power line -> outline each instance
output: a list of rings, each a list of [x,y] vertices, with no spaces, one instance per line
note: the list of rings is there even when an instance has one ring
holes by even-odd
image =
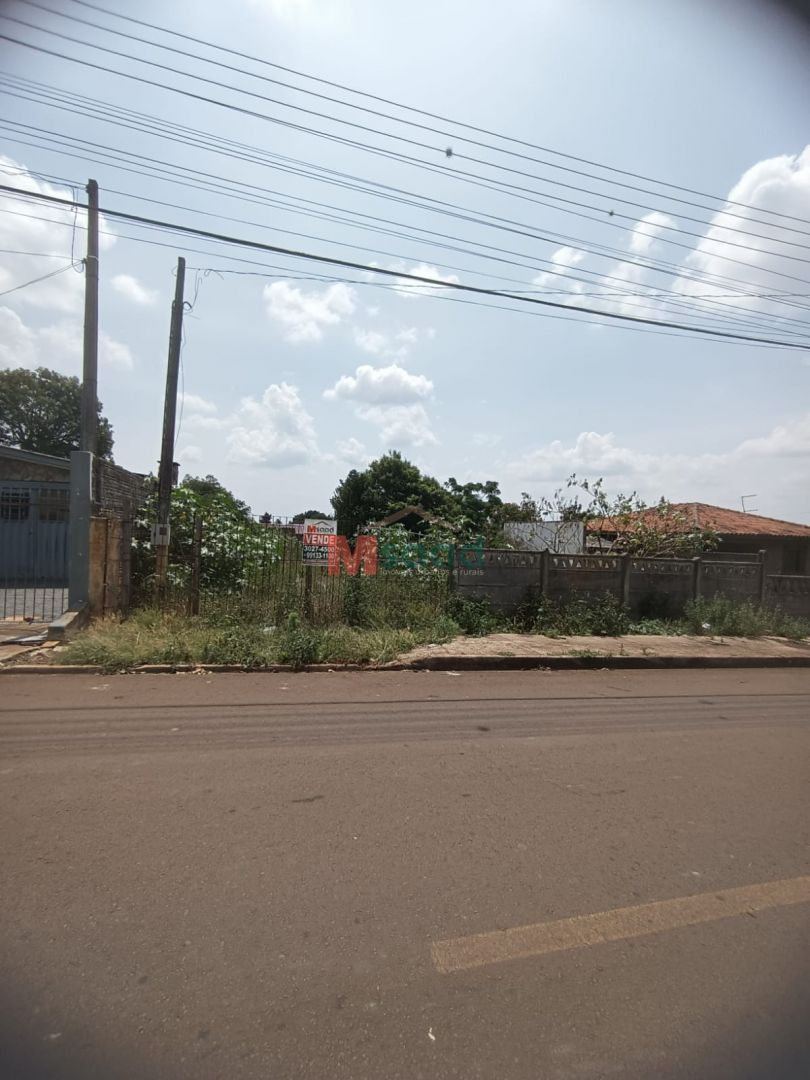
[[[101,25],[75,15],[66,14],[36,0],[21,0],[27,5],[54,15],[69,21],[74,22],[139,43],[162,49],[174,54],[211,65],[277,85],[327,101],[331,104],[339,104],[352,109],[363,108],[326,95],[314,92],[277,79],[261,76],[234,65],[223,63],[187,50],[181,49],[159,42],[155,42],[124,31]],[[460,158],[477,164],[560,186],[604,199],[610,202],[620,202],[648,211],[658,211],[659,208],[633,200],[556,180],[551,177],[540,177],[525,170],[511,168],[466,154],[453,151],[453,158]],[[298,109],[335,123],[339,123],[390,138],[401,139],[401,136],[326,113],[305,109],[293,103],[282,101],[235,87],[228,87],[228,89],[260,98],[291,109]],[[150,60],[113,50],[108,47],[74,38],[27,21],[8,16],[10,20],[20,24],[103,52],[107,52],[167,70],[173,70],[166,65],[156,64]],[[769,237],[733,226],[710,222],[679,212],[680,217],[698,224],[774,242],[808,249],[807,244],[778,237]],[[379,111],[362,109],[362,111],[369,111],[386,119],[413,126],[426,127]],[[461,170],[447,166],[442,170],[436,170],[442,173],[452,172],[461,178],[481,175],[465,173]],[[566,199],[550,194],[551,198],[592,209],[600,209],[589,204]],[[435,152],[438,148],[416,140],[406,139],[409,143]],[[661,228],[694,236],[699,234],[661,224]],[[189,72],[177,72],[188,77],[208,81],[205,77]],[[622,214],[611,211],[612,215],[627,220],[636,220],[633,215]],[[738,247],[752,249],[746,245],[735,244],[731,241],[717,240],[713,242],[727,244]],[[765,222],[749,217],[740,219],[749,222],[753,221],[773,227],[773,223]],[[810,232],[789,229],[802,235],[810,236]],[[533,191],[516,185],[507,185],[523,191]],[[416,164],[420,160],[409,158],[405,159]],[[217,82],[216,85],[228,86]]]
[[[720,319],[727,319],[744,324],[749,328],[773,328],[782,329],[782,327],[774,327],[772,322],[762,322],[761,316],[757,317],[756,313],[745,312],[735,315],[730,312],[725,310],[718,313],[713,312],[712,307],[707,307],[707,311],[699,306],[702,314],[715,315]],[[689,311],[696,305],[696,301],[690,301],[688,294],[681,294],[673,293],[672,296],[676,298],[669,300],[669,305]],[[505,262],[508,264],[525,266],[529,269],[533,269],[538,272],[540,267],[532,267],[527,264],[520,264],[514,260],[505,258],[501,255],[486,255],[482,256],[476,252],[468,252],[466,253],[479,257]],[[443,238],[444,233],[436,233],[435,230],[425,230],[418,227],[414,226],[418,231],[427,233],[430,237],[431,243],[458,251],[465,252],[465,248],[460,248],[449,244],[439,243],[435,240],[436,234]],[[576,274],[566,273],[553,269],[542,271],[547,274],[557,274],[567,281],[584,281]],[[805,323],[797,320],[790,320],[785,316],[776,314],[772,314],[767,317],[772,320],[778,320],[781,322],[797,322],[802,328],[802,333],[804,333],[805,327]],[[616,275],[606,274],[602,275],[594,271],[586,270],[582,270],[582,272],[593,276],[597,279],[611,279]],[[338,221],[346,219],[337,218],[333,215],[328,215],[307,213],[306,215],[328,220]],[[270,204],[282,206],[286,210],[295,213],[304,213],[284,203],[280,203],[269,200]],[[152,167],[149,172],[145,173],[137,170],[125,170],[123,171],[135,172],[139,175],[147,175],[153,178],[158,178]],[[359,226],[362,228],[370,229],[377,232],[385,232],[394,235],[406,235],[403,233],[397,233],[390,230],[382,230],[367,226]],[[623,284],[622,294],[633,295],[627,288],[623,279],[616,278]],[[719,305],[714,301],[707,301],[707,305],[718,306],[725,309],[730,306],[725,305]],[[541,258],[539,261],[548,263],[552,268],[556,265],[552,260]],[[227,194],[229,198],[237,198],[230,189],[221,192]],[[361,214],[360,216],[376,220],[389,220],[384,218],[380,219],[369,215]],[[501,251],[501,248],[492,248],[491,245],[482,245],[492,251]],[[96,158],[86,158],[83,160],[90,160],[98,162]],[[311,234],[297,232],[293,234],[302,235],[309,235]],[[83,157],[79,154],[71,154],[71,157]],[[250,201],[269,202],[265,199],[263,200],[248,200]],[[177,183],[176,177],[172,177],[173,183]],[[740,311],[731,306],[731,311]],[[185,185],[194,188],[199,185]],[[783,300],[777,302],[787,303],[788,301]],[[618,257],[622,258],[622,253],[618,253]],[[175,166],[178,168],[185,168],[185,166]],[[637,265],[646,267],[645,263]],[[310,238],[321,240],[324,238]],[[418,258],[418,256],[411,256],[411,258]],[[475,273],[480,273],[480,271],[471,271]],[[648,269],[657,269],[650,266]],[[155,159],[143,159],[152,161]],[[313,202],[310,200],[304,200],[307,202]],[[677,272],[678,268],[672,268]],[[313,205],[324,205],[316,203]],[[280,230],[283,231],[293,231],[291,230]],[[666,305],[661,305],[662,309]],[[135,156],[142,158],[144,156]],[[253,187],[252,184],[247,187]],[[123,167],[119,165],[115,167]],[[748,295],[743,293],[743,296]]]
[[[65,259],[69,257],[63,254],[47,253],[26,251],[14,249],[0,249],[0,254],[9,255],[15,255],[32,257],[51,258]],[[73,262],[75,260],[72,259],[69,261]]]
[[[444,237],[448,234],[438,233],[433,229],[427,230],[417,226],[409,226],[407,227],[427,234],[434,245],[466,253],[474,256],[527,267],[536,271],[541,271],[539,267],[505,258],[503,255],[485,255],[452,245],[445,244],[435,240],[437,236]],[[737,316],[732,316],[731,311],[740,311],[732,305],[728,305],[707,299],[706,304],[709,314],[714,314],[712,307],[718,307],[722,309],[720,316],[740,319],[751,323],[752,319],[757,321],[760,326],[765,325],[761,321],[761,315],[757,320],[757,313],[742,312]],[[290,212],[297,213],[305,213],[305,216],[311,216],[323,219],[357,226],[357,222],[349,222],[345,219],[338,218],[334,215],[306,212],[292,207],[287,203],[269,200],[264,196],[260,199],[251,199],[247,200],[266,204],[280,206]],[[716,280],[721,282],[725,280],[721,275],[709,275],[701,273],[694,274],[677,266],[671,266],[671,271],[691,280]],[[556,264],[551,260],[541,258],[537,261],[547,263],[552,268],[541,272],[548,274],[559,275],[567,281],[584,281],[578,275],[567,272],[566,273],[554,268]],[[701,298],[697,296],[693,301],[687,293],[670,293],[675,298],[668,302],[680,307],[686,305],[691,308]],[[235,196],[232,190],[219,188],[211,185],[209,180],[208,185],[188,184],[183,185],[202,190],[218,190],[228,197],[243,200],[245,196]],[[117,168],[122,168],[126,171],[134,172],[139,175],[146,175],[154,179],[163,179],[157,175],[154,167],[150,165],[148,172],[135,169],[128,169],[120,165],[116,165]],[[190,170],[185,167],[165,162],[159,163],[175,169],[193,173],[210,178],[210,173],[201,173],[197,170]],[[414,239],[405,234],[366,225],[358,226],[376,232],[381,232],[393,235],[405,236],[406,239]],[[600,273],[583,269],[581,272],[597,279],[613,279],[615,275]],[[355,214],[368,220],[387,222],[396,225],[400,223],[390,222],[390,219],[381,218],[355,211]],[[804,329],[804,323],[799,320],[791,320],[787,317],[771,313],[767,318],[787,322],[798,322]],[[633,263],[641,268],[657,272],[664,272],[646,261],[641,263]],[[627,259],[626,254],[620,251],[614,253],[613,249],[605,249],[611,251],[611,256],[623,261]],[[497,248],[478,242],[478,246],[494,251],[500,252],[504,249]],[[624,278],[616,278],[623,286],[622,292],[628,293],[627,284]],[[147,158],[142,155],[130,155],[152,163],[157,161],[153,158]],[[775,302],[789,306],[801,306],[783,299]],[[302,201],[315,206],[322,206],[326,205],[297,197]],[[758,294],[747,293],[743,290],[738,290],[741,297],[745,297]],[[232,187],[239,182],[228,181],[224,178],[218,178]],[[258,188],[254,185],[242,185],[256,190],[265,191],[265,188]],[[174,183],[183,182],[177,180],[177,176],[173,174],[169,178]],[[572,239],[567,237],[557,238],[557,242],[563,242]],[[96,142],[92,143],[98,154],[100,145]],[[82,158],[86,160],[98,161],[97,157],[92,158]],[[590,249],[596,254],[603,254],[595,249]],[[122,153],[114,148],[106,148],[111,149],[116,153]],[[31,125],[19,125],[26,129]],[[82,155],[71,154],[73,156],[81,158]],[[25,140],[12,140],[11,141],[25,142]],[[80,142],[86,142],[86,140],[73,140]],[[296,235],[310,235],[306,234],[296,233]],[[26,145],[38,145],[35,144],[26,143]],[[319,236],[315,239],[323,240]],[[43,129],[32,129],[39,131]]]
[[[536,232],[527,232],[522,229],[507,227],[506,231],[558,244],[564,244],[574,246],[583,251],[604,257],[606,252],[608,256],[651,270],[656,273],[671,272],[681,277],[722,282],[728,281],[734,284],[734,279],[729,279],[722,275],[711,274],[701,271],[693,271],[687,268],[657,260],[653,260],[646,258],[642,261],[632,259],[629,254],[617,249],[598,244],[585,245],[577,238],[553,233],[546,236],[540,235]],[[443,213],[448,216],[495,228],[502,228],[491,222],[479,219],[463,213],[458,213],[451,209],[440,209],[455,205],[432,199],[429,201],[437,203],[437,207],[430,206],[422,207],[436,213]],[[410,199],[404,199],[384,193],[369,192],[367,188],[359,188],[351,184],[339,184],[341,186],[371,194],[410,206],[421,206],[419,202],[414,202]],[[104,147],[96,141],[92,142],[72,137],[72,142],[86,143],[93,146],[96,150],[105,149],[117,154],[123,153],[116,148]],[[191,170],[186,167],[166,162],[158,162],[174,169],[194,173],[201,176],[210,176],[210,173],[202,173],[198,170]],[[12,126],[35,131],[49,137],[56,134],[40,128],[8,122]],[[800,278],[777,271],[767,271],[781,276],[804,283],[804,279]],[[352,211],[360,216],[378,221],[388,221],[388,219],[382,219],[356,211]],[[127,152],[131,156],[137,157],[155,164],[156,159],[137,155]],[[584,269],[580,272],[599,277],[610,277],[610,275],[600,275],[595,272]],[[322,207],[324,204],[307,200],[297,195],[298,200]],[[297,170],[287,170],[280,166],[274,166],[282,168],[282,171],[291,171],[296,175],[310,175]],[[219,176],[218,179],[233,186],[235,182]],[[245,186],[262,192],[266,189],[242,184]],[[540,258],[539,262],[547,262],[554,266],[554,261]],[[797,306],[787,301],[779,301],[788,306]],[[434,230],[429,230],[430,234],[442,236],[446,234],[436,234]],[[416,228],[420,231],[426,231],[414,226],[408,226],[412,228]],[[774,314],[773,318],[782,318]],[[510,220],[510,219],[494,219],[496,220]],[[327,172],[334,173],[333,169]],[[659,265],[664,268],[659,270]],[[481,245],[486,247],[490,245]]]
[[[680,339],[688,338],[692,335],[666,330],[591,319],[584,321],[576,316],[567,316],[541,311],[445,295],[444,290],[431,280],[432,288],[422,292],[424,298],[445,302],[461,303],[478,307],[555,320],[628,332],[652,334]],[[417,288],[404,282],[396,283],[353,279],[330,274],[291,274],[288,267],[262,263],[232,255],[221,254],[219,258],[239,263],[265,267],[263,271],[239,271],[217,267],[189,267],[207,275],[211,273],[270,278],[275,277],[286,281],[297,280],[319,283],[336,282],[359,286],[401,291],[407,288]],[[701,339],[707,344],[732,344],[738,347],[767,349],[791,347],[792,343],[769,344],[758,341],[729,341],[723,336]],[[101,229],[100,234],[169,250],[176,251],[176,244]],[[62,220],[37,217],[35,219],[65,226],[69,223]],[[185,251],[206,255],[211,253],[183,245]],[[268,273],[268,269],[280,271],[276,274]],[[14,211],[2,210],[7,213],[18,213]],[[20,214],[26,218],[33,215]],[[162,230],[171,234],[172,230]]]
[[[320,77],[188,34],[111,10],[86,0],[72,0],[75,4],[117,19],[187,41],[270,68],[334,89],[396,108],[407,112],[482,135],[582,164],[712,201],[810,225],[810,221],[804,218],[713,195],[694,189],[611,166],[457,120]],[[660,193],[622,182],[615,181],[551,162],[543,161],[509,149],[480,142],[465,136],[465,141],[497,152],[548,166],[658,197]],[[353,103],[343,102],[346,106],[447,137],[453,137],[450,133]],[[716,208],[709,207],[673,196],[665,196],[671,200],[715,212]],[[301,87],[293,87],[303,93],[323,97]]]
[[[13,293],[39,283],[55,277],[71,269],[74,264],[71,260],[67,265],[49,273],[39,276],[17,285],[9,289],[0,292],[0,297],[9,295]]]
[[[99,211],[110,217],[138,224],[143,224],[234,246],[271,252],[292,258],[341,267],[390,278],[416,282],[434,289],[439,288],[471,294],[496,297],[549,308],[560,309],[622,321],[662,327],[734,340],[750,341],[810,351],[810,344],[794,343],[782,340],[768,339],[676,323],[601,311],[597,309],[512,294],[504,291],[454,282],[440,282],[427,276],[365,265],[348,260],[268,244],[137,215],[126,212],[103,209]],[[76,201],[0,185],[0,189],[52,204],[72,207]]]
[[[240,112],[255,118],[304,132],[375,154],[413,165],[444,176],[451,172],[458,180],[503,194],[503,188],[511,188],[514,197],[591,220],[596,220],[610,227],[624,229],[625,227],[617,222],[591,216],[569,208],[567,204],[588,208],[602,214],[606,213],[605,209],[586,203],[500,181],[496,184],[488,182],[489,178],[449,167],[439,168],[419,158],[349,139],[323,130],[302,125],[214,98],[114,68],[109,68],[78,57],[59,52],[5,35],[0,36],[13,43],[119,76],[159,87],[170,92],[193,98],[228,110]],[[179,71],[169,65],[80,39],[6,14],[7,20],[85,47],[201,82],[239,94],[245,95],[283,107],[292,109],[336,123],[347,125],[368,133],[379,135],[438,153],[445,151],[420,141],[361,124],[253,91],[238,87],[188,71]],[[658,231],[673,232],[701,239],[706,243],[739,248],[793,261],[810,264],[810,259],[797,255],[781,254],[764,249],[717,238],[706,238],[703,234],[697,233],[664,223],[657,223]],[[692,251],[692,246],[659,235],[659,241]],[[752,266],[749,262],[713,252],[714,257],[745,266]],[[484,165],[537,178],[535,175],[482,161]],[[728,226],[692,219],[714,229],[720,228],[733,231],[740,231]],[[611,210],[609,216],[622,218],[628,221],[635,221],[636,217]],[[520,192],[539,194],[556,201],[552,205]],[[764,237],[760,234],[748,232],[750,236],[773,241],[793,244],[797,242]],[[765,268],[757,268],[776,275],[781,272]],[[468,158],[480,163],[482,159]],[[204,62],[207,58],[194,57]],[[808,246],[803,244],[795,244],[800,247]],[[160,48],[170,48],[160,44]],[[113,33],[122,33],[118,31],[109,31]]]
[[[282,166],[278,165],[278,161],[291,162],[300,165],[304,165],[308,168],[313,169],[326,174],[330,177],[338,176],[345,177],[350,180],[359,180],[349,174],[327,169],[304,162],[296,162],[296,160],[279,155],[272,154],[268,155],[264,152],[266,156],[273,158],[274,160],[272,167],[286,171],[290,171],[297,175],[303,175],[313,178],[312,174],[303,172],[299,169],[288,169]],[[587,250],[593,253],[601,253],[601,251],[606,251],[616,255],[624,261],[636,262],[625,252],[616,252],[616,249],[609,248],[602,245],[592,245],[590,248],[582,247],[583,242],[575,238],[560,236],[552,237],[557,242],[562,242],[580,246],[583,250]],[[695,277],[699,279],[713,279],[718,281],[729,280],[720,275],[709,275],[703,272],[692,272],[685,268],[665,263],[660,260],[652,260],[652,262],[657,262],[666,267],[675,271],[681,276]],[[119,107],[115,107],[118,112],[128,113],[141,119],[160,125],[167,125],[176,129],[193,134],[200,135],[204,134],[190,128],[186,128],[181,125],[176,125],[166,121],[160,121],[155,118],[149,117],[145,114],[135,113],[130,110],[123,110]],[[215,139],[215,141],[233,146],[242,147],[251,151],[253,155],[264,153],[255,148],[239,143],[235,143],[230,140]],[[247,157],[241,153],[235,155],[231,152],[227,152],[217,148],[215,152],[224,153],[228,156],[235,156],[245,160],[256,161],[256,156]],[[354,184],[343,185],[340,186],[347,186],[352,190],[362,190],[367,193],[379,195],[379,192],[368,192],[368,188],[357,188]],[[642,262],[636,264],[650,268],[650,264],[651,260],[646,259]],[[402,189],[394,189],[387,185],[379,185],[387,191],[399,191]],[[188,143],[188,140],[175,138],[175,141],[184,142],[190,145],[195,145],[195,142]],[[444,206],[450,206],[455,205],[434,200],[430,200]],[[204,136],[208,141],[205,145],[210,146],[212,136]],[[83,98],[81,95],[72,95],[75,97],[79,97],[83,100],[92,102],[92,99]],[[397,201],[404,201],[389,195],[384,195],[380,197],[393,198]],[[803,279],[796,278],[792,275],[783,275],[799,281],[803,281]],[[161,137],[167,137],[164,130],[160,130]],[[408,200],[403,200],[409,205],[415,205]],[[797,306],[785,301],[780,301],[791,306]],[[260,161],[261,164],[267,164],[267,161]],[[512,219],[495,219],[509,221]],[[121,123],[120,119],[114,122]],[[589,274],[591,271],[582,271]],[[102,116],[103,120],[109,118]],[[125,123],[124,126],[132,126]],[[361,181],[365,184],[369,181]],[[329,183],[333,182],[330,178]],[[54,107],[63,107],[58,105]]]

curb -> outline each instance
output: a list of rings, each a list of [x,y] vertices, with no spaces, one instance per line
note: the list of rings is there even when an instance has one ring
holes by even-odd
[[[772,668],[787,667],[810,668],[810,655],[804,656],[757,656],[735,657],[707,656],[586,656],[505,657],[499,656],[461,657],[430,657],[414,661],[407,665],[412,670],[506,671],[527,670],[580,670],[635,669],[640,670],[734,668]]]
[[[306,665],[296,670],[290,665],[279,664],[256,668],[235,665],[153,664],[111,672],[94,665],[49,665],[19,664],[0,667],[0,675],[81,675],[104,676],[123,674],[185,674],[197,672],[214,673],[284,674],[313,673],[415,671],[438,671],[601,670],[642,670],[810,668],[810,655],[800,656],[756,656],[734,657],[708,656],[640,656],[562,656],[518,657],[490,656],[440,656],[405,662],[394,661],[386,664],[322,664]]]
[[[47,632],[47,641],[64,641],[70,632],[82,628],[89,620],[89,609],[86,604],[77,609],[69,610],[50,623]]]
[[[291,665],[276,664],[263,667],[249,667],[237,665],[213,664],[153,664],[111,671],[95,665],[37,664],[19,664],[0,667],[0,675],[57,675],[64,674],[103,676],[130,674],[174,674],[207,673],[285,674],[308,673],[367,672],[412,670],[412,665],[394,662],[383,664],[324,664],[306,665],[295,670]]]

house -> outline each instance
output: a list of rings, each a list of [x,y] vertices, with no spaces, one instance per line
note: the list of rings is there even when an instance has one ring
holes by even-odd
[[[801,575],[810,573],[810,526],[767,517],[754,513],[734,510],[697,502],[671,504],[672,510],[682,518],[684,531],[695,529],[712,529],[719,535],[720,541],[717,550],[720,554],[754,554],[765,551],[765,573],[770,574],[782,574]],[[610,523],[603,521],[598,530],[600,537],[615,538],[620,529],[610,527]],[[653,521],[657,512],[655,507],[639,512],[632,517]]]
[[[550,551],[556,554],[580,554],[584,552],[584,524],[580,521],[535,521],[531,522],[508,522],[503,526],[504,537],[512,548],[523,551]]]
[[[425,510],[419,505],[408,505],[388,515],[377,522],[371,523],[370,528],[376,528],[385,527],[397,524],[401,525],[410,532],[422,532],[432,526],[444,528],[450,528],[449,523]]]

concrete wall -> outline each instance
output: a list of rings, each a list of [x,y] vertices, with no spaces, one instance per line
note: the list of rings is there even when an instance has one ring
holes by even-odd
[[[748,553],[754,555],[761,550],[765,551],[766,574],[805,574],[810,572],[810,540],[797,537],[777,537],[761,536],[745,537],[723,536],[719,551],[711,554],[738,553]]]
[[[540,586],[542,561],[541,552],[517,552],[499,549],[484,550],[480,565],[472,568],[464,566],[457,555],[457,563],[454,573],[455,582],[460,594],[470,599],[487,599],[497,610],[512,610],[525,600],[532,590]]]
[[[778,607],[788,615],[800,617],[810,617],[810,575],[767,575],[766,580],[766,601],[770,606]]]
[[[728,552],[716,557],[712,554],[695,559],[648,559],[625,556],[589,555],[558,555],[548,552],[519,552],[491,549],[484,552],[480,567],[471,570],[457,563],[454,573],[455,586],[460,596],[471,599],[487,599],[496,610],[511,611],[534,595],[544,595],[562,604],[576,596],[598,596],[611,592],[637,617],[676,617],[682,614],[686,601],[697,597],[710,598],[720,595],[739,601],[763,602],[777,605],[791,614],[810,618],[810,575],[767,575],[765,564],[758,558],[743,556],[735,560]]]

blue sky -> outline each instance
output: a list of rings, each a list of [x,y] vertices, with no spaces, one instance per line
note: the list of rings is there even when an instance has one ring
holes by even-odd
[[[430,170],[2,42],[1,183],[59,194],[71,189],[43,177],[100,183],[102,206],[390,268],[450,277],[462,283],[525,290],[566,303],[782,337],[809,319],[810,260],[810,40],[775,4],[547,2],[378,4],[361,0],[235,0],[230,3],[139,4],[138,17],[302,71],[568,154],[716,196],[711,201],[482,135],[495,151],[471,145],[463,131],[357,97],[350,100],[447,130],[447,138],[128,40],[25,4],[7,2],[2,13],[79,39],[72,43],[2,18],[4,34],[426,161]],[[159,452],[169,315],[177,254],[189,263],[182,409],[176,454],[184,472],[213,473],[259,511],[283,514],[325,507],[344,473],[394,446],[440,479],[497,479],[508,497],[548,494],[571,473],[604,478],[610,489],[739,507],[742,494],[763,514],[810,521],[810,353],[621,329],[562,310],[560,318],[448,300],[447,292],[380,287],[366,271],[341,271],[108,221],[103,224],[100,395],[116,433],[116,460],[137,471],[154,469]],[[0,297],[0,363],[80,371],[82,276],[70,269],[48,281]],[[81,215],[0,197],[0,250],[37,254],[0,254],[0,293],[55,268],[86,243]],[[42,0],[55,11],[186,49],[323,94],[327,87],[128,24],[68,0]],[[271,153],[412,193],[416,207],[275,168]],[[250,161],[169,140],[171,122],[241,144]],[[240,93],[246,90],[369,125],[380,133],[359,131]],[[153,132],[105,122],[100,111],[118,106],[159,119]],[[169,180],[141,161],[137,175],[119,168],[104,149],[169,162]],[[176,69],[156,71],[91,47],[95,44],[136,54]],[[361,229],[361,213],[397,222],[395,237]],[[219,190],[183,187],[177,165],[196,170]],[[426,198],[462,207],[462,219],[428,211]],[[180,69],[232,84],[228,92],[187,79]],[[754,208],[715,217],[727,195]],[[559,198],[585,201],[584,218],[566,212]],[[450,168],[485,177],[487,188],[463,182]],[[533,202],[505,184],[541,191],[545,205]],[[341,215],[343,223],[291,212],[290,208]],[[519,223],[506,227],[481,224],[482,213]],[[131,15],[132,6],[109,0],[104,7]],[[559,170],[561,164],[591,172],[592,179]],[[416,147],[390,138],[393,132],[428,145]],[[792,292],[787,305],[761,293]],[[597,195],[573,191],[554,181],[585,186]],[[506,155],[515,148],[547,164]],[[643,195],[607,179],[650,188]],[[84,116],[71,95],[85,95]]]

